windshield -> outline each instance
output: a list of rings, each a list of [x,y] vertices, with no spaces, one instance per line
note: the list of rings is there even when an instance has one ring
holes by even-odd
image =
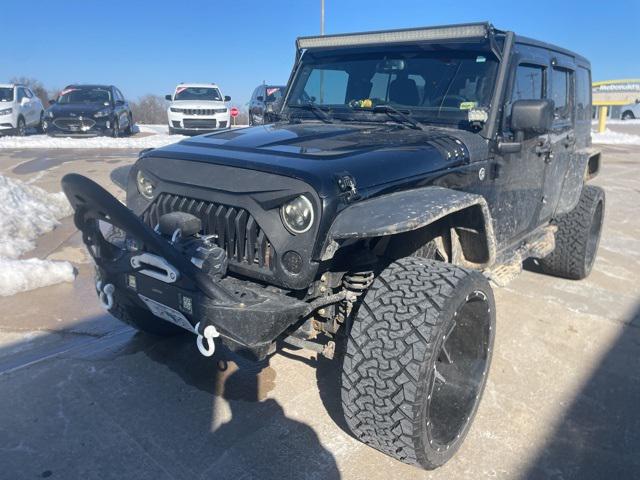
[[[371,110],[377,105],[387,104],[411,113],[414,118],[421,121],[452,122],[467,120],[469,109],[489,108],[497,65],[496,59],[488,52],[479,53],[462,50],[411,50],[402,52],[384,51],[373,53],[339,53],[313,56],[308,53],[303,57],[303,64],[292,88],[287,106],[294,107],[310,103],[330,108],[335,112]]]
[[[61,92],[56,103],[63,104],[109,104],[111,99],[111,94],[108,89],[96,87],[70,87]]]
[[[268,102],[274,102],[282,97],[284,89],[284,87],[278,86],[267,86],[266,89],[266,97],[265,101]]]
[[[0,87],[0,101],[3,102],[12,102],[14,97],[13,92],[13,88],[2,87],[1,89]]]
[[[184,100],[207,101],[222,101],[222,97],[220,92],[217,88],[207,87],[177,87],[174,100]]]

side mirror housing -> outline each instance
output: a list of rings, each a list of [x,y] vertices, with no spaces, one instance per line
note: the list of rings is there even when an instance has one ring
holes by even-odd
[[[231,97],[229,96],[224,96],[224,101],[227,102],[231,101]]]
[[[56,99],[51,99],[48,101],[50,106],[51,105],[52,105],[56,103]]]
[[[510,124],[511,130],[515,132],[525,132],[541,134],[547,133],[551,128],[554,117],[554,101],[546,99],[538,100],[518,100],[512,104]]]
[[[121,100],[116,100],[115,105],[120,106],[124,105],[125,103],[125,101]]]
[[[256,100],[261,102],[264,101],[264,97],[262,96],[258,96],[257,95]]]
[[[21,105],[24,105],[28,103],[29,101],[30,100],[26,97],[23,97],[21,100]]]
[[[172,101],[172,96],[169,94],[168,94],[164,96],[165,100],[170,101]]]

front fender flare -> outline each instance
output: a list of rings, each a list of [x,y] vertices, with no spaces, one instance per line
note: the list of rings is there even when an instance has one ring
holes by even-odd
[[[487,249],[487,261],[483,263],[488,266],[494,261],[496,248],[491,215],[485,198],[480,195],[454,190],[442,187],[430,186],[407,191],[397,192],[369,199],[349,206],[338,215],[331,226],[324,246],[321,253],[321,260],[327,260],[333,257],[341,242],[350,239],[360,239],[387,236],[417,230],[455,213],[474,208],[482,218],[477,219],[483,225]]]

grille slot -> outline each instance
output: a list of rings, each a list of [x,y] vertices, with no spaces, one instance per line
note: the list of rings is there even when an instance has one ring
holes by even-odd
[[[217,123],[216,119],[193,119],[183,118],[183,124],[185,128],[217,128]]]
[[[76,131],[81,131],[85,129],[89,129],[93,127],[96,123],[95,121],[89,118],[79,118],[64,117],[62,118],[58,118],[53,121],[54,126],[58,128],[63,130]]]
[[[161,193],[143,214],[143,221],[153,229],[159,222],[159,218],[164,214],[176,211],[189,213],[201,219],[204,235],[217,235],[214,241],[218,246],[225,249],[230,263],[254,265],[260,268],[272,271],[275,265],[275,251],[265,234],[248,211],[241,208],[233,207],[176,195]]]

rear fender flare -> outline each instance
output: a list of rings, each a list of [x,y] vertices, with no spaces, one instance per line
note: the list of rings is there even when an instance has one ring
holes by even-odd
[[[491,216],[486,200],[480,195],[439,187],[430,186],[407,191],[393,193],[365,200],[350,206],[340,212],[330,227],[326,242],[321,253],[321,260],[330,260],[345,240],[372,238],[389,236],[419,229],[452,215],[466,211],[481,226],[483,239],[486,243],[486,258],[478,267],[486,267],[494,262],[496,254],[496,245]]]

